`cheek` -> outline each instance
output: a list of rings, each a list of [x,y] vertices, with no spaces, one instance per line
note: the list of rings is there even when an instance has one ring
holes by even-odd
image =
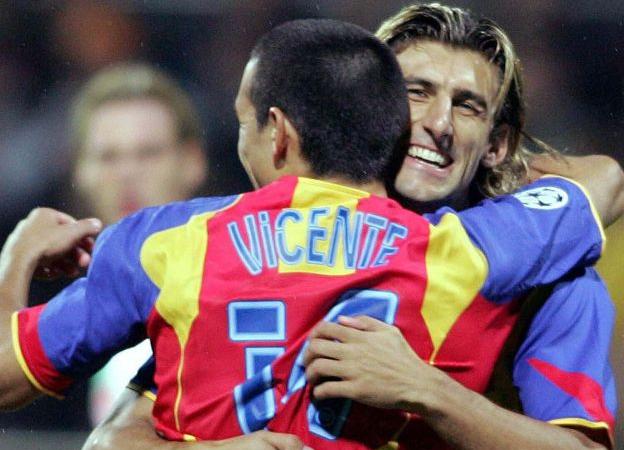
[[[460,154],[466,167],[472,168],[478,166],[482,158],[489,147],[489,138],[486,126],[477,126],[473,123],[456,125],[455,132],[455,147],[460,150]]]

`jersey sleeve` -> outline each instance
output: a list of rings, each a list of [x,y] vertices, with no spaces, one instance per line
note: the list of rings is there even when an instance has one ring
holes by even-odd
[[[116,352],[139,342],[145,338],[145,323],[151,310],[150,297],[155,288],[143,272],[138,261],[144,226],[144,216],[139,214],[107,229],[98,238],[87,276],[76,281],[45,305],[18,311],[13,318],[13,339],[16,356],[26,375],[33,384],[45,393],[56,396],[60,395],[75,379],[84,378],[94,373]]]
[[[593,439],[611,447],[614,430],[614,418],[617,404],[614,378],[609,361],[610,342],[613,330],[615,310],[604,283],[593,269],[589,268],[579,277],[558,283],[553,292],[535,317],[514,361],[513,382],[518,389],[523,410],[526,415],[539,420],[574,428],[583,432]]]
[[[490,301],[500,301],[519,296],[536,286],[554,282],[576,267],[591,265],[600,257],[604,241],[602,226],[587,195],[577,183],[558,177],[545,177],[525,187],[514,194],[486,200],[473,208],[457,213],[471,240],[485,255],[488,265],[488,273],[482,292]],[[446,214],[448,210],[443,209],[435,214]]]
[[[128,388],[133,390],[140,394],[145,396],[153,400],[155,400],[157,393],[157,389],[154,378],[155,374],[155,360],[152,355],[139,369],[137,373],[129,383]]]

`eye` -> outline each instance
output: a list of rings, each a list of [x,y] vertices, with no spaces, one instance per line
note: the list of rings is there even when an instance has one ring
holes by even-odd
[[[410,97],[425,98],[427,94],[425,90],[421,88],[409,88],[408,90],[408,94]]]
[[[428,92],[425,89],[421,88],[414,87],[412,88],[408,88],[408,97],[409,101],[414,102],[423,102],[427,100],[429,96]]]
[[[465,101],[457,104],[456,106],[459,108],[464,112],[468,114],[475,115],[480,115],[482,112],[481,108],[478,107],[474,104],[471,102]]]

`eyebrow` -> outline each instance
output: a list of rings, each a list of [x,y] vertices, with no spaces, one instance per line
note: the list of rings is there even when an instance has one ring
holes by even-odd
[[[488,105],[486,99],[482,95],[478,94],[473,91],[466,89],[464,89],[459,91],[454,94],[454,100],[457,101],[462,102],[467,100],[475,102],[478,106],[486,111],[488,110]],[[431,81],[424,78],[411,76],[413,77],[405,77],[404,80],[407,86],[414,85],[422,85],[424,88],[429,89],[434,87],[437,85]]]
[[[473,101],[480,107],[486,111],[488,110],[488,106],[487,102],[484,97],[469,90],[460,90],[455,96],[456,100],[460,102],[467,101],[465,100]]]
[[[435,86],[436,85],[432,82],[426,79],[418,77],[408,77],[404,78],[404,80],[407,86],[408,85],[419,84],[426,88],[430,88]]]

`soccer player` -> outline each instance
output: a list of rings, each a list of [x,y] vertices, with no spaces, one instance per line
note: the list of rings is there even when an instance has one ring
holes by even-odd
[[[542,181],[528,190],[458,216],[448,209],[425,220],[401,210],[396,204],[352,187],[383,193],[382,178],[391,149],[404,130],[408,104],[403,104],[403,80],[386,50],[356,27],[329,21],[302,21],[280,26],[260,41],[245,72],[236,103],[241,126],[239,153],[251,179],[261,187],[283,174],[312,175],[326,182],[285,177],[255,193],[232,198],[200,200],[145,211],[122,222],[102,237],[87,279],[81,281],[43,309],[25,311],[16,316],[17,348],[32,382],[48,390],[60,390],[113,348],[126,344],[147,328],[156,350],[159,393],[155,412],[161,433],[173,438],[218,437],[260,429],[271,419],[276,429],[285,425],[291,409],[308,400],[301,364],[306,331],[329,310],[328,320],[342,314],[369,314],[397,324],[420,352],[430,352],[435,343],[421,322],[413,323],[424,293],[424,278],[432,264],[446,272],[450,285],[432,278],[427,282],[445,291],[451,304],[493,289],[503,298],[528,286],[558,277],[579,259],[589,263],[601,244],[600,230],[580,189],[562,180]],[[327,447],[355,448],[384,438],[382,433],[358,444],[342,437],[337,441],[350,402],[327,405],[308,404],[312,415],[299,428],[310,440]],[[5,406],[32,395],[32,388],[11,358],[2,358],[1,401]],[[494,229],[516,228],[516,220],[534,220],[539,217],[541,227],[521,230],[518,241],[494,244],[478,225],[487,217]],[[522,241],[541,238],[542,234],[558,238],[525,258],[521,268],[497,252],[514,251]],[[599,213],[609,219],[615,212],[599,195],[605,190],[590,186]],[[557,221],[566,226],[563,235],[578,240],[574,249],[553,234]],[[230,362],[225,367],[217,361],[229,351],[228,361],[246,355],[246,371]],[[388,414],[390,429],[404,417]],[[534,198],[549,204],[549,210],[535,208]],[[462,259],[472,274],[453,267]],[[283,353],[271,367],[265,361]],[[88,326],[91,330],[72,335],[72,331]],[[350,38],[367,46],[353,48]],[[69,317],[68,310],[79,314],[79,321]],[[240,381],[231,395],[231,380]],[[372,69],[367,58],[376,57]],[[568,215],[579,214],[573,222]]]
[[[458,89],[446,79],[427,90],[414,81],[426,82],[433,76],[441,77],[440,69],[429,60],[423,62],[423,52],[415,51],[415,40],[431,41],[420,46],[426,50],[432,47],[436,50],[434,61],[441,65],[459,60],[464,64],[443,75],[483,75],[480,80],[495,79],[499,66],[502,70],[508,61],[517,61],[509,39],[497,25],[488,22],[478,23],[468,12],[437,5],[410,7],[388,20],[379,32],[381,39],[393,41],[407,80],[412,80],[413,136],[425,134],[424,138],[433,149],[415,145],[410,149],[414,156],[406,159],[397,187],[410,201],[411,208],[423,211],[447,204],[459,209],[472,202],[468,191],[477,192],[477,186],[489,195],[510,191],[518,187],[524,178],[528,154],[520,145],[524,116],[519,63],[509,65],[497,99],[490,98],[485,112],[486,120],[474,120],[475,97],[460,99],[459,95],[479,93],[485,99],[483,84],[473,83],[465,90]],[[521,389],[526,412],[529,416],[569,427],[576,427],[597,441],[609,446],[610,416],[615,408],[612,377],[608,363],[608,344],[612,327],[612,308],[603,285],[589,269],[585,276],[562,282],[536,319],[516,365],[515,382]],[[439,433],[444,436],[445,428],[466,438],[458,445],[501,448],[500,438],[517,448],[546,448],[553,445],[592,445],[581,438],[566,436],[565,431],[504,412],[486,402],[481,415],[456,407],[455,411],[466,411],[471,417],[461,416],[463,423],[444,422]],[[573,362],[580,372],[596,375],[573,378],[579,392],[586,392],[585,396],[571,400],[572,396],[539,378],[544,376],[530,362],[548,363],[551,374],[559,362],[550,355]],[[106,435],[107,431],[136,432],[133,422],[151,429],[149,400],[139,400],[133,412],[114,418],[93,436]],[[502,332],[489,341],[489,358],[478,361],[482,376],[479,391],[483,391],[501,345],[516,317],[514,312],[500,322]],[[367,351],[352,352],[354,359],[370,368],[385,370],[383,364],[374,365],[375,349],[382,353],[380,360],[388,360],[387,346],[374,347],[376,333],[367,338]],[[377,382],[363,369],[357,385],[375,389],[375,398],[384,400],[384,388],[390,385],[376,372]],[[499,44],[501,51],[494,56],[478,48],[479,41],[468,42],[468,38],[477,36],[476,30],[484,32],[484,38]],[[572,170],[575,164],[610,168],[600,156],[570,162],[572,166],[555,170]],[[506,137],[491,146],[492,120],[499,115],[497,129],[508,128]],[[349,394],[358,401],[373,396],[366,391]],[[593,353],[590,359],[582,343],[589,338],[592,342]],[[447,145],[430,141],[441,136],[456,142]],[[448,102],[446,107],[436,111],[436,103],[424,97]],[[542,400],[545,387],[553,391],[547,404]],[[409,368],[407,362],[400,364],[402,352],[396,352],[398,367]],[[453,165],[444,163],[451,153],[451,146],[455,152]],[[552,323],[564,323],[572,329],[548,326]],[[465,399],[467,395],[459,388],[459,396],[453,399]],[[479,320],[468,316],[463,323]],[[459,46],[461,50],[449,51],[452,45]],[[136,448],[148,448],[156,442],[141,447],[135,442]],[[384,329],[384,325],[376,324],[376,331]],[[485,61],[478,57],[481,52],[487,57]],[[455,403],[448,402],[445,406],[450,409]],[[419,163],[415,158],[430,159]],[[504,112],[498,108],[505,103]],[[408,346],[397,346],[407,351]],[[446,171],[438,170],[444,164]],[[578,406],[570,412],[571,405]],[[472,133],[466,137],[465,130]]]
[[[535,318],[514,362],[513,381],[519,390],[522,410],[530,419],[505,411],[450,380],[419,359],[390,327],[366,318],[344,323],[368,332],[351,331],[339,362],[328,362],[329,355],[322,350],[307,354],[310,379],[336,376],[335,371],[348,370],[352,375],[341,383],[321,383],[314,393],[320,397],[345,397],[379,406],[404,409],[419,413],[444,441],[457,449],[472,448],[594,448],[598,443],[611,448],[616,404],[614,382],[608,359],[614,312],[606,288],[593,269],[588,269],[577,276],[568,277],[552,289],[552,294]],[[519,63],[508,37],[496,24],[486,20],[478,20],[465,10],[437,5],[416,5],[407,7],[382,25],[377,34],[395,50],[406,79],[412,111],[412,144],[394,186],[413,209],[421,211],[444,204],[460,209],[474,200],[475,190],[491,195],[515,189],[524,177],[528,154],[521,145],[524,123],[524,108]],[[484,373],[490,373],[502,342],[516,317],[515,312],[496,323],[501,335],[487,335],[489,353],[473,348],[467,351]],[[446,337],[448,346],[455,336],[466,340],[465,327],[483,320],[468,309],[456,317]],[[314,334],[322,345],[345,331],[332,324],[323,324]],[[600,157],[568,159],[570,164],[600,164]],[[537,420],[581,431],[593,440],[541,423]],[[489,85],[493,79],[497,88],[493,93]],[[442,442],[431,447],[443,448]],[[482,385],[474,391],[484,392]]]
[[[106,224],[111,224],[142,208],[188,199],[195,195],[205,181],[207,174],[207,159],[203,149],[204,141],[198,113],[187,93],[169,77],[155,68],[142,64],[122,64],[105,68],[92,77],[79,92],[74,102],[71,118],[71,140],[75,155],[74,174],[76,188],[88,212],[99,218]],[[149,344],[145,343],[119,355],[99,372],[91,382],[89,407],[92,423],[99,423],[111,410],[112,404],[127,382],[140,366],[139,361],[150,356]]]
[[[423,212],[445,204],[461,209],[475,200],[470,191],[491,195],[515,190],[525,178],[525,167],[530,155],[520,146],[524,123],[524,111],[519,63],[508,37],[497,25],[489,22],[479,22],[467,12],[457,8],[430,5],[409,7],[387,21],[378,32],[378,36],[393,45],[409,84],[413,125],[413,156],[407,158],[396,186],[413,208]],[[515,365],[514,381],[522,393],[524,410],[529,417],[579,429],[595,440],[609,447],[615,403],[612,377],[608,362],[608,345],[612,328],[613,312],[604,285],[589,268],[583,276],[562,282],[536,318]],[[504,445],[522,448],[546,448],[554,443],[557,447],[583,445],[583,439],[570,438],[557,429],[504,412],[486,402],[483,416],[457,407],[455,411],[466,411],[463,424],[445,422],[437,431],[444,436],[447,429],[462,435],[462,443],[456,445],[501,448],[500,439],[505,439]],[[366,351],[354,353],[354,359],[367,362],[367,367],[385,370],[385,364],[369,364],[377,348],[383,361],[389,359],[387,347],[373,347],[377,335],[372,334],[367,340],[369,346]],[[482,98],[486,97],[484,83],[496,78],[499,68],[503,79],[497,99],[489,98],[485,108],[476,102],[475,92]],[[141,400],[130,417],[151,428],[149,400]],[[137,430],[121,414],[105,425],[111,433]],[[469,84],[469,89],[459,89],[448,81],[450,75],[463,75],[482,82]],[[569,163],[575,165],[605,167],[599,157],[594,156]],[[505,331],[491,345],[499,349],[516,315],[511,313],[505,323]],[[481,359],[479,363],[485,374],[490,373],[498,351],[494,350],[488,360]],[[477,30],[483,32],[482,41],[491,38],[492,47],[478,47],[480,41],[469,42],[469,38],[478,36]],[[577,387],[573,393],[557,387],[571,379]],[[490,136],[503,129],[505,137],[490,143]],[[372,394],[362,391],[350,394],[356,401]],[[369,387],[386,387],[393,383],[357,383]],[[399,367],[408,367],[407,361],[401,365],[402,352],[396,352]],[[444,83],[430,84],[431,77],[443,77]],[[592,341],[593,351],[587,352],[584,342]],[[384,399],[384,389],[375,392],[375,398]],[[453,164],[443,164],[454,151]],[[448,63],[462,63],[448,72]],[[493,44],[498,44],[499,52],[492,56]],[[590,374],[585,376],[569,375],[571,371]],[[548,402],[543,401],[544,390],[549,390]],[[95,435],[107,435],[105,428],[97,431]],[[436,102],[446,102],[446,106],[438,109]],[[360,370],[361,377],[366,377],[367,370]],[[476,445],[468,436],[479,440]],[[459,98],[467,94],[474,94],[468,98]],[[423,138],[429,148],[423,148]],[[498,125],[492,130],[494,119]]]

